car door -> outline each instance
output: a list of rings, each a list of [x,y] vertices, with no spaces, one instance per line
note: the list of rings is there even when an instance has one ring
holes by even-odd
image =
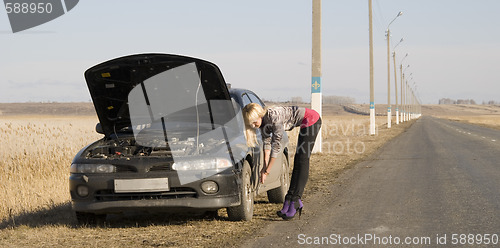
[[[258,192],[264,192],[271,189],[281,186],[280,177],[282,170],[283,156],[278,156],[275,163],[271,169],[269,174],[266,178],[265,184],[259,184]],[[259,97],[254,93],[250,91],[246,91],[242,96],[244,102],[249,100],[250,102],[258,104],[265,108],[265,105]],[[258,165],[255,169],[258,176],[264,165],[264,157],[263,146],[260,146],[259,151],[254,151],[256,156],[259,152],[259,161]],[[257,137],[261,137],[260,129],[256,129]],[[258,139],[261,144],[262,140]],[[285,147],[283,143],[282,141],[282,146]]]
[[[256,129],[256,133],[258,144],[258,146],[253,148],[252,149],[253,156],[254,160],[254,165],[252,168],[252,174],[254,178],[253,179],[257,186],[256,189],[256,193],[263,192],[259,190],[261,186],[260,181],[259,175],[260,177],[260,171],[263,167],[263,143],[261,138],[261,133],[260,129]],[[249,96],[247,92],[245,91],[240,95],[243,106],[245,106],[251,103],[252,103],[252,101]],[[264,105],[261,101],[259,104],[264,107]]]

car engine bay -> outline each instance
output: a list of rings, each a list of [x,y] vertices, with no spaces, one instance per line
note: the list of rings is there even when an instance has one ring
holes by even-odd
[[[158,146],[145,146],[138,144],[134,138],[130,137],[131,138],[119,139],[113,139],[109,140],[103,139],[87,149],[84,155],[86,159],[109,159],[137,157],[144,157],[153,156],[168,157],[177,156],[182,157],[203,154],[213,154],[220,150],[221,146],[227,144],[223,138],[218,140],[212,138],[204,140],[198,140],[192,136],[184,139],[174,138],[170,138],[170,142],[168,142],[166,146],[159,146],[166,143],[163,139],[158,139],[150,141],[153,144],[158,144]]]

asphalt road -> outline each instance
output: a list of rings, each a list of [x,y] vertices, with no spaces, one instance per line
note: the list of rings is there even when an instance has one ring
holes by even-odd
[[[328,194],[318,194],[307,198],[301,220],[283,221],[278,219],[246,243],[242,247],[294,247],[307,246],[324,247],[480,247],[489,242],[488,247],[500,247],[500,131],[459,123],[424,116],[405,132],[388,143],[368,159],[358,164],[341,176],[340,182],[333,185]]]

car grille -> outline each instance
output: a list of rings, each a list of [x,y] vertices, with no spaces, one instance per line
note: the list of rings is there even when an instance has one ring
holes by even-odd
[[[137,171],[134,167],[128,166],[116,166],[116,171],[119,172],[137,172]]]
[[[102,190],[95,192],[94,196],[97,201],[109,201],[132,200],[149,200],[170,199],[189,198],[193,198],[197,196],[197,192],[190,188],[172,188],[167,192],[158,192],[136,193],[116,193],[112,190]]]
[[[166,165],[161,165],[153,166],[149,168],[147,168],[147,172],[169,171],[171,171],[171,165],[169,164],[164,164]],[[132,166],[115,165],[116,167],[116,172],[138,172],[140,169],[137,168]]]
[[[162,165],[158,166],[154,166],[149,169],[149,171],[166,171],[171,170],[171,166],[169,165]]]

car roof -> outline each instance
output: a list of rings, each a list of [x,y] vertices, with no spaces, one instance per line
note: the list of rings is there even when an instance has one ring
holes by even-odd
[[[230,94],[241,94],[246,92],[250,92],[254,93],[251,91],[246,89],[240,88],[230,88],[228,89]]]

